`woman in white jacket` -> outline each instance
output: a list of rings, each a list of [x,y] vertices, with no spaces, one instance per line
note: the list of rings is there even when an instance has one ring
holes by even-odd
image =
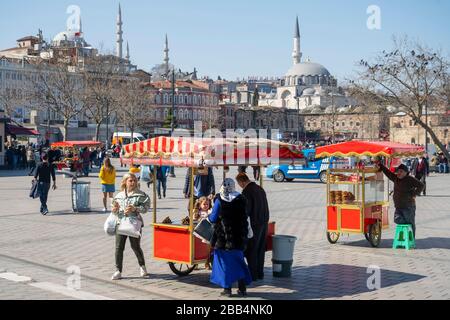
[[[139,190],[138,181],[135,175],[131,174],[125,174],[121,184],[121,192],[114,197],[112,205],[113,207],[112,212],[117,215],[120,221],[124,216],[135,217],[141,220],[143,225],[143,220],[141,214],[145,214],[150,209],[150,198],[143,192]],[[116,271],[111,280],[120,280],[122,277],[123,254],[128,236],[116,234],[116,249],[115,253]],[[129,237],[132,249],[134,252],[138,260],[140,268],[140,273],[142,277],[147,277],[148,275],[145,264],[145,260],[143,252],[141,248],[141,238],[137,238]]]

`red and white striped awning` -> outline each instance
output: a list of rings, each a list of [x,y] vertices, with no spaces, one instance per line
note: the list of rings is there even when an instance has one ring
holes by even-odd
[[[295,146],[278,142],[273,140],[237,138],[229,139],[216,138],[218,139],[179,137],[158,137],[152,139],[124,146],[125,156],[121,159],[125,163],[130,163],[146,165],[163,165],[172,166],[195,167],[203,165],[238,165],[267,164],[281,160],[285,162],[292,162],[297,159],[303,158],[302,152]]]

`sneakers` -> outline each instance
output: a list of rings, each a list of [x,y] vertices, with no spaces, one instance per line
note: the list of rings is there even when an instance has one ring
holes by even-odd
[[[103,208],[102,212],[103,210],[103,213],[105,213],[109,210],[107,208]]]
[[[144,278],[149,276],[148,272],[147,271],[145,266],[141,266],[143,267],[140,267],[140,273],[141,277],[143,277]]]
[[[49,212],[48,208],[43,208],[45,209],[41,209],[41,214],[45,216],[45,214],[46,216]]]
[[[114,280],[118,280],[122,279],[122,276],[120,271],[116,271],[113,275],[112,278],[113,282]]]

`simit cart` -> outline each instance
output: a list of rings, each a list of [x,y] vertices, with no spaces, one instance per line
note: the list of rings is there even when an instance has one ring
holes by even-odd
[[[272,163],[272,156],[278,160],[278,158],[290,163],[302,156],[295,146],[285,144],[270,140],[257,139],[203,139],[159,137],[148,140],[124,146],[125,153],[122,160],[125,164],[130,164],[192,168],[190,178],[191,190],[193,190],[195,171],[211,167],[224,167],[223,176],[226,177],[227,167],[250,164],[256,164],[261,167]],[[193,221],[193,215],[194,197],[192,191],[190,199],[189,225],[162,223],[158,217],[156,187],[153,183],[153,222],[152,226],[154,234],[153,254],[155,259],[168,262],[171,270],[179,276],[185,276],[194,271],[197,265],[205,263],[210,253],[210,246],[194,236],[195,223]],[[268,252],[272,247],[271,235],[275,234],[275,223],[269,223]],[[154,180],[156,182],[156,170],[153,170]],[[260,184],[264,175],[260,174]]]
[[[389,209],[389,200],[388,180],[371,164],[366,165],[360,161],[360,157],[382,157],[386,166],[392,170],[401,162],[401,158],[421,155],[425,152],[423,147],[389,142],[351,141],[317,148],[317,157],[356,157],[355,165],[344,168],[337,168],[329,169],[327,175],[327,240],[334,245],[338,240],[341,234],[363,234],[373,247],[379,247],[383,230],[389,227],[388,213]]]

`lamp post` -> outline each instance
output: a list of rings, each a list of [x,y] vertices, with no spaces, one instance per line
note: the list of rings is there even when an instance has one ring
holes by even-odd
[[[109,148],[109,115],[110,117],[109,112],[109,104],[107,104],[107,108],[106,123],[106,142],[105,147],[106,145],[106,150],[110,149]]]
[[[297,102],[297,144],[300,140],[300,111],[299,96],[297,91],[296,94],[295,98]]]
[[[172,72],[172,108],[171,127],[171,136],[172,138],[175,130],[175,120],[176,118],[175,111],[175,70],[173,67]],[[170,177],[174,178],[176,177],[174,167],[170,167]]]
[[[425,122],[427,126],[429,125],[428,122],[428,101],[426,101],[425,104]],[[428,132],[426,128],[425,131],[425,153],[428,154]]]

